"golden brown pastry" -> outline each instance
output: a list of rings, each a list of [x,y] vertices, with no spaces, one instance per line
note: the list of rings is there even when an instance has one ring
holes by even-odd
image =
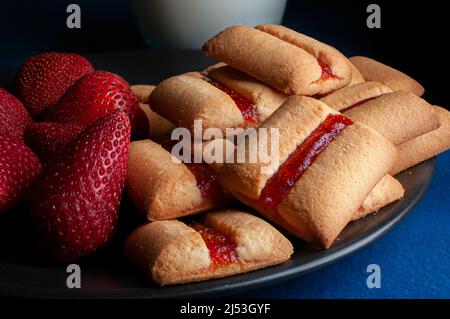
[[[207,42],[202,48],[205,53],[269,85],[286,94],[309,95],[324,94],[345,86],[349,84],[352,76],[348,61],[339,51],[314,39],[279,25],[260,25],[255,28],[244,26],[234,26],[226,29]]]
[[[230,198],[223,191],[221,187],[217,182],[215,171],[202,163],[181,163],[174,158],[171,153],[160,145],[150,140],[134,141],[129,145],[129,156],[127,178],[126,184],[128,195],[137,207],[147,216],[148,220],[152,221],[176,218],[200,212],[223,205]]]
[[[440,126],[439,120],[435,114],[431,105],[419,97],[409,92],[401,91],[391,93],[387,93],[358,105],[347,110],[343,110],[345,115],[355,121],[362,123],[375,129],[380,133],[391,141],[395,146],[406,142],[416,137],[436,129]]]
[[[404,194],[404,189],[400,182],[390,175],[385,175],[380,182],[376,185],[365,199],[362,204],[360,208],[353,214],[352,220],[354,221],[364,217],[369,214],[373,213],[377,211],[383,207],[403,198]]]
[[[367,82],[360,83],[337,90],[322,98],[319,100],[325,103],[329,106],[341,112],[345,112],[362,104],[368,101],[376,98],[384,94],[393,92],[390,88],[378,82],[369,81]]]
[[[225,128],[248,127],[257,126],[269,116],[286,100],[287,96],[248,76],[227,66],[213,67],[206,77],[196,71],[172,77],[160,83],[150,96],[150,104],[152,109],[163,117],[179,126],[188,128],[193,131],[194,120],[202,120],[203,129],[212,128],[217,128],[225,132]]]
[[[357,68],[349,61],[348,61],[351,72],[351,74],[352,78],[350,83],[347,85],[350,86],[365,82],[365,80],[364,78]]]
[[[131,85],[130,88],[132,92],[136,97],[139,101],[139,102],[144,104],[148,104],[148,99],[152,91],[154,90],[155,86],[153,85],[144,85],[140,84],[138,85]]]
[[[417,137],[398,146],[399,156],[390,172],[390,173],[394,175],[415,165],[421,162],[431,158],[449,149],[450,149],[450,112],[443,108],[438,106],[433,106],[434,111],[440,122],[441,126],[437,129]]]
[[[394,91],[405,91],[410,92],[418,96],[422,96],[424,92],[423,86],[415,80],[407,75],[393,68],[370,58],[361,56],[356,56],[351,58],[350,59],[351,63],[358,69],[365,79],[367,81],[375,81],[380,82],[391,88]]]
[[[140,107],[144,112],[148,120],[149,124],[149,137],[151,138],[167,136],[175,129],[175,125],[170,122],[152,110],[150,106],[147,104],[140,103]]]
[[[353,216],[370,192],[392,166],[398,152],[394,145],[374,130],[366,126],[352,121],[318,100],[306,97],[292,96],[260,126],[268,128],[279,128],[279,163],[272,163],[273,170],[271,174],[262,174],[263,169],[268,164],[259,162],[253,163],[225,163],[218,173],[219,181],[239,199],[294,234],[309,242],[328,248]],[[270,137],[268,144],[274,143]]]
[[[278,231],[272,226],[261,219],[242,211],[230,210],[219,211],[207,213],[202,219],[191,220],[182,222],[175,220],[153,222],[139,227],[131,234],[125,244],[124,252],[127,257],[153,280],[160,285],[178,284],[224,277],[238,274],[278,264],[288,260],[293,252],[293,248],[290,242]]]

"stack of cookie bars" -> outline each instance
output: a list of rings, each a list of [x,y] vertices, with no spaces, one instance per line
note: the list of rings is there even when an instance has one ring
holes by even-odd
[[[348,59],[336,49],[319,41],[279,25],[260,25],[256,27],[234,26],[221,32],[204,45],[203,52],[221,62],[202,71],[196,71],[174,76],[163,81],[158,86],[140,85],[132,87],[149,119],[151,139],[131,143],[127,184],[128,195],[149,221],[135,230],[125,243],[125,255],[159,285],[177,284],[227,276],[281,263],[289,259],[294,249],[287,237],[294,236],[323,249],[329,248],[347,224],[402,198],[405,191],[395,175],[450,148],[450,113],[443,108],[431,105],[421,97],[425,90],[418,82],[401,72],[372,59],[359,56]],[[274,128],[278,130],[277,140],[269,136],[266,145],[277,145],[278,161],[269,173],[262,170],[265,163],[258,161],[231,161],[240,145],[235,139],[208,138],[200,142],[204,148],[230,149],[220,163],[206,158],[200,163],[178,160],[172,155],[171,132],[178,126],[195,133],[194,123],[201,120],[203,133],[212,128],[224,133],[230,128]],[[244,148],[246,160],[250,157],[249,148]],[[247,143],[250,136],[245,136],[239,143]]]

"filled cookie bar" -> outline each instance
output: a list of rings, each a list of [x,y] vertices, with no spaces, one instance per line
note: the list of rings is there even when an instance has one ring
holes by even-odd
[[[443,108],[438,106],[433,106],[433,109],[440,122],[441,126],[437,129],[417,137],[402,144],[398,145],[399,156],[391,170],[391,174],[396,174],[420,163],[450,149],[450,112]]]
[[[160,115],[176,125],[193,130],[194,122],[201,120],[203,129],[212,128],[217,128],[225,132],[225,128],[250,127],[257,126],[269,116],[286,100],[287,96],[248,76],[228,66],[221,66],[212,69],[206,73],[192,72],[172,77],[161,82],[151,94],[149,100],[152,109]]]
[[[337,90],[320,99],[320,101],[325,103],[329,106],[343,113],[349,110],[376,98],[384,94],[391,93],[393,92],[389,87],[381,83],[372,81],[366,81],[368,82],[363,82]]]
[[[172,156],[169,144],[162,146],[150,140],[142,140],[131,143],[129,147],[129,156],[126,186],[129,197],[133,202],[147,217],[151,221],[177,218],[208,210],[223,205],[229,200],[229,196],[223,190],[221,186],[216,180],[216,171],[205,163],[185,163]]]
[[[155,89],[155,85],[133,85],[129,87],[140,103],[140,107],[144,112],[146,116],[149,123],[149,136],[150,138],[167,136],[175,127],[173,123],[170,122],[152,110],[149,104],[149,97],[151,93]]]
[[[432,106],[424,100],[413,93],[402,91],[391,92],[388,87],[377,82],[365,82],[338,90],[321,99],[321,101],[338,110],[353,120],[367,125],[375,129],[396,145],[404,143],[416,137],[436,129],[440,126],[439,120],[434,111]]]
[[[148,104],[148,99],[152,91],[154,90],[155,86],[153,85],[142,84],[138,84],[136,85],[132,85],[131,84],[130,89],[140,103]]]
[[[249,161],[241,163],[225,163],[219,171],[219,181],[239,199],[300,238],[327,249],[351,219],[371,191],[391,168],[398,153],[396,147],[384,137],[373,129],[353,121],[320,101],[307,97],[292,96],[270,117],[259,128],[278,128],[279,134],[278,142],[270,135],[267,144],[278,143],[278,159],[269,164],[270,170],[265,169],[268,164],[259,160],[253,163]],[[250,148],[244,148],[248,158]]]
[[[384,207],[390,204],[403,198],[405,191],[401,183],[391,175],[387,174],[382,178],[380,182],[374,187],[358,209],[352,216],[352,221],[360,219],[370,214],[375,212]]]
[[[293,252],[293,248],[291,244],[281,233],[268,223],[259,218],[245,212],[233,210],[224,210],[215,212],[210,212],[199,218],[180,221],[176,220],[159,221],[146,224],[139,227],[129,236],[124,247],[124,253],[131,261],[148,275],[152,280],[161,285],[170,285],[230,276],[278,264],[288,260]]]
[[[355,66],[367,81],[375,81],[380,82],[391,88],[394,91],[405,91],[410,92],[418,96],[422,96],[425,90],[422,85],[412,78],[402,72],[368,57],[360,56],[350,57],[351,63]]]
[[[362,75],[356,67],[349,61],[348,62],[351,72],[351,82],[347,85],[350,86],[357,84],[362,83],[366,81]]]
[[[336,90],[349,84],[352,76],[348,60],[338,51],[332,47],[305,35],[296,32],[280,25],[260,25],[254,28],[246,26],[233,26],[226,29],[207,42],[202,48],[205,53],[267,84],[288,95],[309,95],[324,94]]]

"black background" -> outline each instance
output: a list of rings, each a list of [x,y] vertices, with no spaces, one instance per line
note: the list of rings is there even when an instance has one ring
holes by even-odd
[[[418,79],[426,88],[426,97],[431,103],[449,107],[447,90],[449,70],[447,52],[450,10],[446,10],[445,1],[333,1],[289,0],[283,24],[335,46],[347,55],[368,55],[395,67]],[[28,56],[45,51],[72,51],[82,53],[90,53],[123,49],[146,48],[140,35],[128,0],[84,0],[26,1],[16,0],[14,1],[2,1],[0,5],[0,69],[17,67]],[[71,3],[80,4],[82,16],[82,29],[67,29],[66,24],[66,6]],[[371,2],[380,5],[382,14],[382,29],[368,29],[366,25],[366,8]]]

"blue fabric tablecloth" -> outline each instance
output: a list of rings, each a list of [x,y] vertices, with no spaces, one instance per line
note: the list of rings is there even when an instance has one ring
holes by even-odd
[[[450,298],[450,151],[438,156],[434,176],[429,188],[423,198],[410,213],[385,235],[370,245],[355,253],[327,267],[293,280],[266,288],[234,296],[249,298]],[[381,288],[368,289],[366,282],[367,278],[370,274],[366,272],[368,264],[378,264],[381,269]]]

